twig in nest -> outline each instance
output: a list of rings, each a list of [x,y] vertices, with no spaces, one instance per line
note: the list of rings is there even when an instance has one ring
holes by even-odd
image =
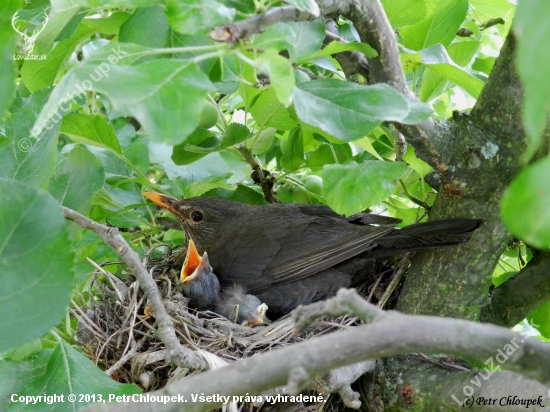
[[[380,299],[377,305],[379,308],[383,308],[386,303],[397,286],[401,280],[404,273],[410,262],[410,255],[408,252],[403,258],[400,263],[399,268],[393,276],[391,281],[386,290]]]
[[[208,366],[204,359],[199,355],[181,345],[174,331],[172,322],[166,311],[156,284],[151,275],[144,267],[139,256],[128,244],[120,234],[118,228],[105,226],[94,221],[73,210],[66,207],[62,207],[65,218],[74,222],[84,228],[92,231],[99,235],[108,246],[118,253],[128,266],[132,273],[138,280],[142,289],[147,296],[155,314],[157,320],[159,336],[169,350],[167,356],[167,360],[181,366],[196,369],[206,369]]]

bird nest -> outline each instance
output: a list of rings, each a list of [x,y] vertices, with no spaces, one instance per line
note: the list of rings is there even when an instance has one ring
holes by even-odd
[[[145,296],[138,283],[130,276],[124,281],[97,265],[89,286],[89,296],[93,296],[91,308],[83,309],[74,303],[71,312],[79,321],[77,340],[85,346],[91,359],[116,381],[135,384],[148,392],[158,389],[172,382],[200,372],[170,365],[165,362],[164,343],[157,338],[155,318]],[[289,315],[268,324],[252,328],[239,325],[213,312],[197,312],[187,307],[187,299],[179,292],[177,284],[181,265],[178,261],[181,251],[173,251],[168,246],[166,254],[148,260],[156,246],[146,254],[146,265],[155,280],[163,299],[168,313],[171,317],[181,344],[193,350],[198,350],[216,356],[206,356],[212,368],[244,358],[291,345],[304,340],[354,326],[360,322],[356,317],[347,315],[337,318],[321,318],[303,334],[296,334],[293,320]],[[396,278],[408,262],[404,257],[380,264],[372,274],[367,274],[363,283],[357,288],[358,292],[373,303],[384,303],[386,308],[393,306],[402,281]]]

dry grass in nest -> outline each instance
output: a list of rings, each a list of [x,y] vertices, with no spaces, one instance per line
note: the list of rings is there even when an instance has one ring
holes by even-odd
[[[85,346],[91,359],[117,381],[136,384],[148,392],[161,388],[169,383],[199,372],[168,365],[164,362],[164,345],[156,336],[155,318],[147,303],[147,299],[134,279],[125,282],[96,265],[88,295],[93,296],[91,309],[82,309],[73,302],[71,312],[79,321],[77,340]],[[315,336],[319,336],[356,325],[360,321],[354,316],[344,316],[332,319],[324,318],[319,320],[302,335],[294,334],[294,321],[288,316],[271,323],[253,328],[238,325],[213,312],[198,312],[187,308],[187,299],[178,291],[177,282],[179,275],[178,260],[179,252],[173,252],[170,248],[166,254],[159,258],[147,260],[154,248],[146,254],[146,267],[151,271],[164,300],[166,309],[173,321],[181,343],[191,349],[215,355],[207,358],[212,368],[244,358],[297,343]],[[369,276],[357,290],[372,301],[380,301],[389,285],[396,290],[401,282],[392,282],[396,271],[389,264],[376,269],[377,276]],[[391,306],[396,293],[386,293],[388,297],[386,306]],[[394,261],[394,267],[407,265],[402,258],[401,263]]]

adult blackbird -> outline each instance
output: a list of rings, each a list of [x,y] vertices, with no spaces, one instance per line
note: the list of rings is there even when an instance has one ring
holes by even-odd
[[[227,288],[220,294],[220,282],[210,266],[207,251],[200,257],[193,241],[189,240],[186,258],[181,271],[182,292],[189,300],[189,306],[201,311],[210,310],[224,316],[230,320],[241,325],[253,327],[265,323],[266,317],[267,305],[263,304],[256,296],[246,294],[243,288],[237,285]]]
[[[172,212],[179,220],[186,234],[186,238],[194,241],[199,251],[208,251],[211,264],[223,287],[235,284],[241,285],[246,293],[255,295],[269,307],[268,316],[274,319],[287,313],[300,304],[306,304],[333,296],[340,288],[353,286],[372,269],[376,261],[388,258],[399,253],[437,247],[461,244],[468,241],[472,233],[483,221],[474,219],[451,219],[414,224],[401,229],[394,229],[399,219],[361,213],[346,218],[337,214],[327,206],[282,203],[263,206],[249,205],[218,198],[202,197],[179,200],[158,193],[148,192],[144,195],[159,206]]]

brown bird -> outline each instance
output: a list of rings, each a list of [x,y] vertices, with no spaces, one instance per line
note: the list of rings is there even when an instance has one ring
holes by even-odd
[[[246,326],[254,327],[263,323],[267,320],[266,316],[267,306],[255,296],[245,293],[243,288],[237,285],[227,288],[221,294],[219,280],[210,266],[207,252],[200,256],[191,238],[188,245],[185,261],[181,270],[182,293],[189,299],[189,306],[201,311],[210,310],[223,316],[236,323]]]
[[[401,220],[382,216],[361,213],[346,218],[337,214],[326,205],[309,205],[282,203],[263,206],[249,205],[218,198],[204,197],[179,200],[158,193],[148,192],[144,195],[159,206],[172,212],[180,221],[188,239],[193,239],[199,251],[208,251],[212,267],[219,279],[222,288],[236,284],[241,285],[246,293],[254,295],[269,306],[268,317],[274,319],[287,313],[300,304],[306,304],[333,296],[340,288],[353,286],[372,269],[375,261],[386,259],[399,253],[437,247],[461,244],[468,241],[473,231],[483,222],[475,219],[451,219],[415,224],[399,229],[394,228]]]

